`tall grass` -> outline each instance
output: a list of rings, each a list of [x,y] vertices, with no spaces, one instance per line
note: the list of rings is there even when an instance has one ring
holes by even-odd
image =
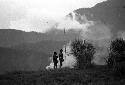
[[[105,69],[103,68],[105,67],[98,67],[98,69],[96,68],[88,69],[84,70],[68,69],[66,68],[62,69],[50,70],[35,72],[14,72],[5,74],[0,76],[0,85],[121,85],[121,83],[124,83],[124,80],[119,80],[121,79],[116,78],[112,75],[110,75],[109,71]]]

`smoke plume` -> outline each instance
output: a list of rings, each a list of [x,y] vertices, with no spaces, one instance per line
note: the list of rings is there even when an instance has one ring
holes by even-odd
[[[68,43],[65,47],[64,45],[63,48],[63,56],[64,60],[62,68],[63,67],[64,69],[64,67],[73,68],[74,68],[74,67],[76,64],[76,60],[74,56],[72,55],[71,50],[70,43]],[[49,58],[50,61],[50,65],[45,68],[47,69],[53,69],[54,65],[52,58],[52,57]],[[58,63],[57,67],[59,68],[59,62]],[[65,52],[65,48],[66,47],[66,54]],[[57,60],[59,61],[59,59]]]
[[[97,22],[92,26],[88,27],[88,31],[86,32],[81,32],[81,38],[83,39],[90,40],[96,49],[96,54],[95,52],[94,59],[93,58],[92,62],[99,65],[103,65],[106,64],[105,59],[108,55],[108,50],[110,43],[111,37],[112,39],[112,34],[109,27],[106,25],[102,23],[97,23]]]
[[[112,34],[109,26],[100,22],[96,21],[89,21],[85,15],[81,16],[81,15],[74,12],[72,13],[70,14],[72,15],[68,15],[63,21],[58,24],[57,29],[60,28],[64,29],[64,28],[68,30],[71,29],[80,30],[79,37],[80,39],[85,40],[92,41],[90,42],[94,45],[96,49],[96,54],[95,52],[94,59],[92,61],[92,63],[99,65],[103,65],[106,64],[105,59],[108,55],[108,48],[110,43],[109,42],[112,37]],[[77,61],[76,61],[75,57],[71,54],[70,55],[71,51],[70,43],[66,45],[66,49],[67,53],[65,54],[64,52],[64,55],[65,59],[63,63],[63,67],[68,67],[73,68],[75,65]],[[53,68],[53,65],[52,60],[49,66],[46,67],[49,68]],[[64,50],[64,47],[63,48]]]

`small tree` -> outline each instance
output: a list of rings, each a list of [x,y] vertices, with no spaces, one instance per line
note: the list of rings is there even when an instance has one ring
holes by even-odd
[[[122,39],[122,38],[118,38],[112,41],[111,42],[110,50],[114,52],[120,53],[120,54],[124,52],[125,50],[125,40]]]
[[[74,40],[71,44],[71,50],[74,56],[76,57],[77,61],[77,67],[80,69],[84,69],[82,68],[86,67],[91,64],[91,61],[95,52],[95,50],[94,46],[90,43],[84,40],[84,41],[79,39],[78,40]]]
[[[111,42],[109,55],[108,62],[107,61],[108,66],[113,68],[114,71],[118,71],[121,66],[120,67],[120,62],[125,61],[125,52],[124,54],[125,50],[125,40],[122,39],[122,38],[118,38],[112,41]]]

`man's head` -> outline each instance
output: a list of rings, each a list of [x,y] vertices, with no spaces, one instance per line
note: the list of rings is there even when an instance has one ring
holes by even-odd
[[[63,51],[61,48],[60,50],[61,54]]]
[[[54,52],[54,55],[57,55],[57,52]]]

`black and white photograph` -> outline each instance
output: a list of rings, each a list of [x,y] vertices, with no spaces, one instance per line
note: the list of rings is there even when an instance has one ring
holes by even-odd
[[[0,0],[0,85],[125,85],[125,0]]]

